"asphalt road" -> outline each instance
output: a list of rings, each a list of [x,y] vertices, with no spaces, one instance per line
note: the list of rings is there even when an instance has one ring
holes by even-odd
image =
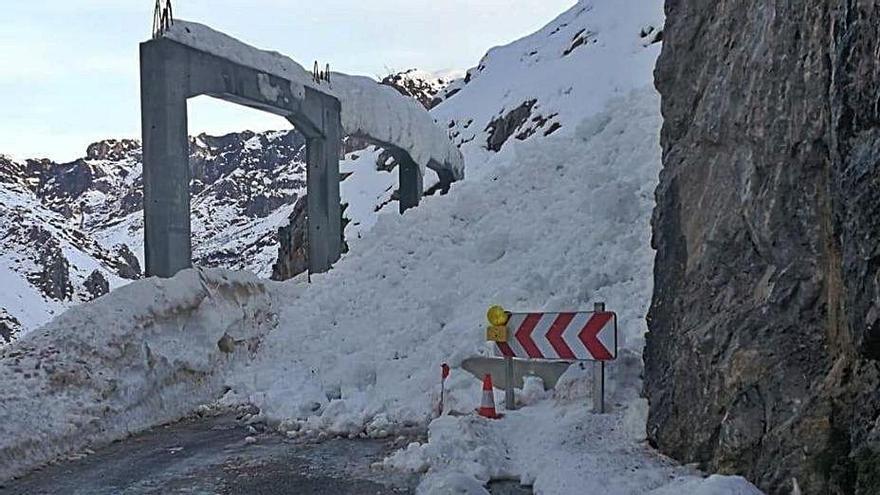
[[[274,433],[252,434],[231,415],[207,419],[191,420],[155,429],[111,445],[83,458],[46,467],[23,478],[9,482],[0,488],[1,495],[62,494],[66,495],[251,494],[257,495],[294,494],[340,494],[379,495],[412,493],[419,477],[369,468],[397,447],[394,440],[357,440],[335,439],[319,443],[296,442]],[[245,440],[249,436],[257,440],[252,443]]]

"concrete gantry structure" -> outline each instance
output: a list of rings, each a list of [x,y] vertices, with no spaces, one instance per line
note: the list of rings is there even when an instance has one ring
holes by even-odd
[[[244,45],[231,44],[230,55],[200,49],[167,37],[159,37],[141,44],[141,91],[144,179],[145,259],[147,276],[169,277],[192,266],[190,207],[190,181],[187,103],[188,98],[205,95],[272,113],[287,118],[307,139],[307,203],[310,273],[326,272],[340,258],[342,245],[339,160],[343,131],[341,102],[331,93],[292,77],[286,78],[277,72],[246,63],[234,50]],[[392,143],[366,135],[361,136],[390,150],[399,163],[401,212],[418,205],[423,189],[423,168],[417,164],[408,151]],[[431,167],[437,170],[441,183],[448,183],[459,178],[463,170],[431,160]]]
[[[148,276],[169,277],[192,264],[190,209],[190,181],[187,100],[195,96],[206,95],[283,116],[305,135],[307,142],[307,178],[310,268],[312,272],[325,272],[341,255],[341,212],[339,190],[339,158],[342,135],[339,100],[307,87],[303,95],[294,94],[292,84],[275,76],[164,38],[159,38],[141,44],[141,87],[144,177],[145,259]]]

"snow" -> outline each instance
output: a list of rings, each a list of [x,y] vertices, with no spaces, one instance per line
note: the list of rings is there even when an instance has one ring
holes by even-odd
[[[383,204],[390,203],[392,194],[398,187],[399,174],[395,172],[387,172],[376,169],[376,164],[382,152],[380,148],[371,146],[364,150],[350,154],[340,163],[340,172],[353,174],[340,184],[340,191],[343,201],[348,205],[345,211],[345,216],[352,221],[346,226],[345,233],[346,239],[355,239],[371,229],[377,220],[377,207]],[[398,208],[388,208],[396,212]]]
[[[241,65],[248,66],[290,81],[294,95],[304,98],[305,87],[334,96],[342,103],[342,127],[347,135],[365,135],[382,144],[390,144],[408,152],[424,173],[426,167],[438,170],[448,170],[458,179],[464,177],[464,163],[461,153],[450,141],[445,130],[437,126],[429,114],[417,102],[402,96],[392,88],[366,77],[332,73],[330,83],[316,83],[311,74],[293,60],[279,53],[258,49],[201,24],[176,19],[174,25],[165,33],[164,37],[199,50],[226,58]],[[260,80],[261,92],[271,100],[278,90],[272,87],[268,80]]]
[[[643,318],[651,288],[650,207],[659,166],[659,113],[656,92],[648,88],[611,102],[608,110],[585,120],[572,136],[519,144],[513,161],[497,167],[492,179],[459,183],[448,197],[432,198],[404,216],[380,215],[375,226],[333,271],[313,278],[312,285],[264,283],[249,275],[220,271],[188,270],[169,280],[151,279],[130,284],[96,301],[71,310],[5,349],[0,365],[0,480],[57,456],[177,418],[222,396],[221,404],[254,404],[260,408],[260,418],[291,436],[328,434],[387,436],[404,427],[429,422],[435,405],[440,362],[452,364],[447,405],[463,417],[444,416],[431,423],[429,443],[411,446],[387,460],[384,467],[425,472],[420,493],[449,493],[452,488],[486,494],[483,484],[493,478],[514,479],[533,485],[536,493],[583,493],[584,486],[608,493],[641,493],[671,485],[706,494],[757,494],[741,478],[703,478],[652,452],[644,443],[644,402],[638,395]],[[551,396],[542,399],[531,384],[526,407],[495,423],[474,417],[471,410],[479,403],[479,382],[459,369],[463,357],[490,352],[482,337],[483,314],[489,302],[501,302],[509,308],[550,309],[581,307],[600,299],[619,312],[622,341],[621,359],[609,366],[609,415],[590,415],[587,373],[576,366],[570,369]],[[219,343],[226,337],[239,345],[231,355],[222,354]]]
[[[657,495],[753,495],[762,493],[740,477],[715,476],[705,479],[696,471],[682,467],[626,435],[619,415],[597,416],[587,412],[587,404],[565,400],[546,402],[514,412],[507,412],[504,420],[488,421],[472,415],[459,417],[445,416],[434,421],[430,428],[430,441],[424,444],[414,443],[387,459],[382,467],[426,473],[418,489],[419,494],[488,493],[482,486],[491,479],[513,479],[528,485],[538,494],[567,494],[600,493],[604,495],[646,494]]]
[[[491,49],[476,68],[469,70],[469,82],[461,80],[450,85],[445,92],[453,95],[430,112],[440,123],[447,123],[456,143],[460,145],[469,165],[468,176],[477,176],[490,169],[481,165],[493,160],[493,153],[486,149],[487,127],[492,120],[531,100],[537,101],[532,114],[550,119],[542,128],[530,120],[520,130],[529,127],[538,131],[527,139],[540,140],[553,123],[561,124],[562,128],[552,135],[573,133],[584,116],[593,115],[602,109],[608,100],[651,83],[653,67],[660,50],[660,43],[646,45],[639,32],[648,25],[660,30],[664,23],[663,2],[659,0],[582,0],[540,30],[508,45]],[[565,55],[579,37],[588,40]]]
[[[181,418],[201,403],[210,402],[222,393],[225,373],[260,349],[262,337],[274,326],[275,320],[266,286],[252,275],[212,270],[189,270],[170,280],[151,279],[133,283],[91,303],[73,308],[0,352],[0,481],[66,453],[80,450],[93,443],[105,443],[161,423]],[[228,335],[236,349],[227,355],[220,350],[217,342]]]
[[[616,493],[639,493],[678,479],[699,481],[698,473],[686,473],[669,461],[655,457],[643,443],[646,407],[639,395],[644,322],[651,291],[650,211],[660,163],[658,99],[652,88],[613,101],[606,110],[583,121],[571,135],[515,145],[510,162],[497,164],[490,178],[458,184],[448,198],[431,198],[405,216],[381,215],[369,235],[353,243],[351,254],[326,275],[313,278],[311,286],[281,285],[276,295],[286,302],[279,315],[279,329],[267,336],[266,350],[234,377],[223,403],[257,404],[264,419],[290,434],[389,435],[402,426],[424,424],[435,406],[440,363],[448,362],[455,370],[448,384],[447,406],[467,418],[442,418],[432,423],[430,443],[389,461],[389,466],[429,471],[421,491],[441,494],[454,481],[480,486],[491,478],[516,478],[535,485],[537,493],[580,493],[577,488],[607,476],[620,486]],[[589,401],[586,373],[576,368],[550,401],[539,401],[491,427],[470,415],[479,402],[479,382],[458,368],[464,357],[491,352],[483,341],[483,314],[490,303],[499,302],[511,309],[548,310],[582,308],[599,299],[620,314],[621,359],[609,367],[611,416],[596,418],[585,412]],[[608,430],[608,441],[590,442],[590,436]],[[584,437],[577,443],[571,431]],[[526,429],[528,436],[511,434]],[[560,441],[571,438],[570,448]]]

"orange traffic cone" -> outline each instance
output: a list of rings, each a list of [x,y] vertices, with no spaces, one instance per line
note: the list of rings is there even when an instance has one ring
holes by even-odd
[[[496,412],[491,374],[486,374],[484,377],[482,391],[482,400],[480,408],[478,410],[478,415],[491,419],[498,419],[503,417]]]

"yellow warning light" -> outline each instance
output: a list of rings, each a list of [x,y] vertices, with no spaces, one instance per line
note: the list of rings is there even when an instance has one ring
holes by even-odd
[[[490,307],[487,313],[487,318],[491,326],[502,326],[506,325],[509,319],[509,315],[504,309],[504,308],[498,305],[494,305]]]

